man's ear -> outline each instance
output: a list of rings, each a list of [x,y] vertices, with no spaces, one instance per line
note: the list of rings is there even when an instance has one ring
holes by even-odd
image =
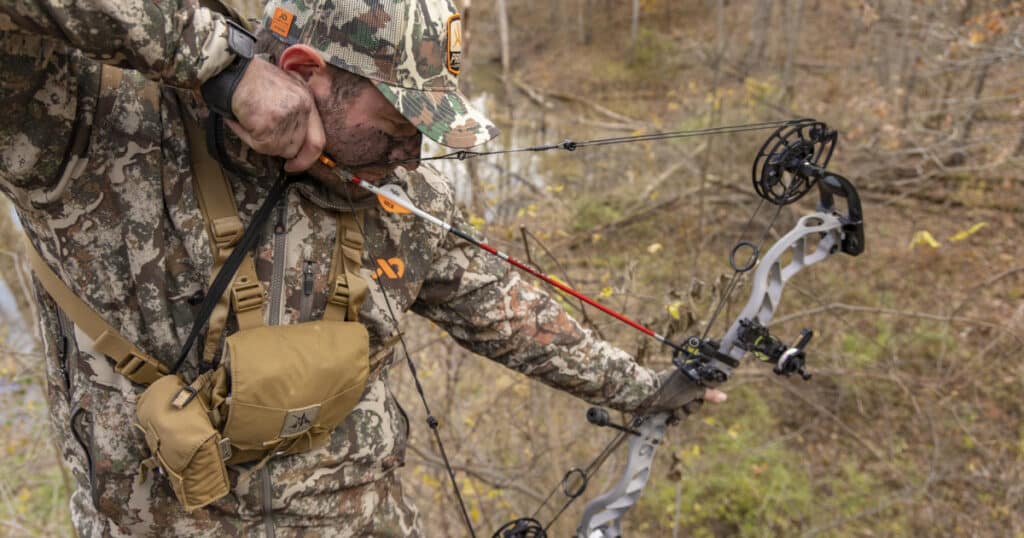
[[[301,77],[305,81],[309,82],[311,79],[326,75],[326,63],[317,51],[306,45],[301,44],[297,44],[289,47],[282,52],[278,61],[278,67],[287,72],[294,73]]]

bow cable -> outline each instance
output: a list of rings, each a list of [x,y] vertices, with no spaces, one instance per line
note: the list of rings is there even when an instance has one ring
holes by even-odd
[[[799,120],[778,120],[776,121],[715,127],[702,129],[677,131],[661,133],[653,133],[579,141],[567,139],[559,143],[501,150],[485,151],[461,150],[437,156],[385,161],[372,164],[403,164],[413,162],[422,162],[438,160],[465,160],[471,158],[512,153],[537,152],[560,149],[568,151],[574,151],[580,148],[637,142],[662,140],[744,132],[773,129],[792,123]]]

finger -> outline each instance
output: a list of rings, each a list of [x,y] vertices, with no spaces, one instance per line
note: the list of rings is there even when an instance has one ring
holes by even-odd
[[[224,121],[228,126],[242,141],[244,143],[251,148],[258,150],[260,145],[250,134],[245,128],[235,121],[225,118]]]
[[[722,403],[726,401],[728,397],[726,393],[713,388],[709,388],[705,390],[704,396],[704,400],[713,403]]]
[[[323,151],[325,143],[325,134],[322,123],[317,110],[314,106],[310,112],[306,127],[306,131],[302,146],[299,149],[294,157],[286,162],[284,167],[286,172],[298,172],[307,170],[314,165]]]
[[[681,408],[685,415],[691,415],[695,413],[700,410],[703,405],[704,401],[701,399],[696,399],[686,404]]]

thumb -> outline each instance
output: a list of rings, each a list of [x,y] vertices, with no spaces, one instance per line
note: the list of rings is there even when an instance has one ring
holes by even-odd
[[[705,401],[713,403],[722,403],[726,401],[728,397],[726,393],[717,389],[711,388],[706,389],[703,397]]]

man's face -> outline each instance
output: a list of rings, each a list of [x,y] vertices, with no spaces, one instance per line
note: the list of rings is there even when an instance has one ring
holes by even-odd
[[[350,91],[337,92],[335,87],[325,95],[316,95],[323,92],[313,92],[324,127],[326,138],[325,150],[337,163],[362,179],[372,183],[378,182],[400,165],[383,163],[419,158],[423,138],[419,131],[387,101],[374,85],[366,79],[361,79],[358,86]],[[418,160],[400,164],[411,171],[418,167]]]

